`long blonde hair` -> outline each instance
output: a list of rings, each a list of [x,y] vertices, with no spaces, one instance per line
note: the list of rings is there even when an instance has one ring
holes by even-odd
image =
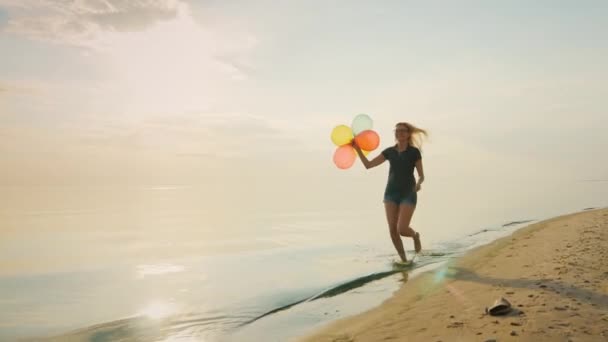
[[[407,122],[400,122],[395,125],[395,129],[399,128],[399,126],[404,126],[408,128],[409,134],[408,144],[416,147],[420,149],[422,144],[423,137],[428,139],[428,132],[425,130],[417,127]],[[396,140],[396,135],[395,138]]]

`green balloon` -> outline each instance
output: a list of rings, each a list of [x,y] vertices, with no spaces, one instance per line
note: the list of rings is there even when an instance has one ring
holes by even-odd
[[[373,125],[373,121],[372,120],[368,115],[364,114],[358,114],[354,119],[351,127],[353,132],[355,136],[359,134],[359,133],[363,131],[372,129]]]

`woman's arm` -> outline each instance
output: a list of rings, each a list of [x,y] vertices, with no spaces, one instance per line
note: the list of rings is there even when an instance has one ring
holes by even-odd
[[[423,159],[419,159],[415,164],[416,169],[419,177],[418,176],[418,180],[416,184],[416,191],[419,191],[422,183],[423,183],[425,178],[424,175],[422,160]]]
[[[370,161],[367,158],[363,153],[362,150],[353,142],[353,146],[357,152],[362,162],[366,169],[369,169],[377,166],[381,164],[386,160],[383,154],[380,154]]]

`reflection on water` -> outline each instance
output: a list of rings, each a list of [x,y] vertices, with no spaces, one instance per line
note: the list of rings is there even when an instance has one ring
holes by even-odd
[[[159,301],[153,301],[148,304],[145,308],[138,312],[138,316],[144,316],[148,318],[156,320],[166,318],[177,313],[178,311],[178,306],[174,303]]]
[[[138,276],[142,277],[167,274],[170,273],[175,273],[184,271],[184,267],[180,265],[177,265],[165,263],[159,264],[153,264],[145,265],[147,264],[137,266],[137,270]]]
[[[370,308],[385,299],[414,273],[447,260],[482,241],[479,233],[474,240],[455,241],[447,248],[441,245],[416,257],[414,268],[402,268],[395,266],[386,250],[369,246],[365,249],[349,247],[300,250],[295,254],[290,250],[232,256],[186,259],[157,264],[144,264],[129,268],[96,272],[91,281],[101,286],[88,287],[76,281],[76,275],[59,277],[56,284],[47,282],[41,290],[42,299],[60,289],[70,293],[63,300],[76,299],[77,305],[99,308],[106,312],[105,324],[81,320],[80,327],[92,326],[62,335],[62,339],[79,338],[101,342],[128,339],[177,341],[185,340],[206,341],[252,341],[265,339],[280,340],[295,336],[319,324]],[[78,321],[68,316],[56,317],[53,325],[58,326],[67,320]],[[486,234],[507,234],[512,227],[492,231]],[[40,279],[32,277],[30,283],[41,283]],[[75,330],[78,326],[66,327],[62,331]],[[130,318],[117,320],[111,318],[121,316]],[[119,304],[109,304],[108,297]],[[14,319],[9,313],[2,318]]]

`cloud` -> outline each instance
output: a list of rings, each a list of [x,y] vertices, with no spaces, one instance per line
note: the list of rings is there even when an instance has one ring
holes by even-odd
[[[9,20],[4,31],[33,39],[63,44],[88,47],[105,32],[129,32],[143,30],[159,22],[166,21],[176,17],[180,6],[187,6],[183,2],[176,0],[77,0],[73,1],[61,0],[25,0],[21,1],[9,0],[0,0],[0,6],[4,7],[9,13]]]
[[[22,2],[14,0],[0,0],[0,6],[8,12],[8,22],[4,31],[20,37],[65,46],[78,47],[77,51],[87,58],[87,64],[104,71],[78,86],[88,89],[92,96],[85,101],[82,97],[74,97],[69,91],[61,93],[52,87],[56,97],[72,102],[70,112],[74,112],[77,103],[87,108],[77,107],[78,112],[89,110],[126,113],[137,115],[153,112],[179,112],[202,109],[228,101],[228,91],[234,84],[247,79],[252,69],[252,52],[257,46],[257,37],[247,28],[232,24],[228,25],[223,24],[221,12],[217,14],[214,22],[201,25],[196,19],[189,2],[178,0],[27,0]],[[97,107],[89,106],[96,101]]]

